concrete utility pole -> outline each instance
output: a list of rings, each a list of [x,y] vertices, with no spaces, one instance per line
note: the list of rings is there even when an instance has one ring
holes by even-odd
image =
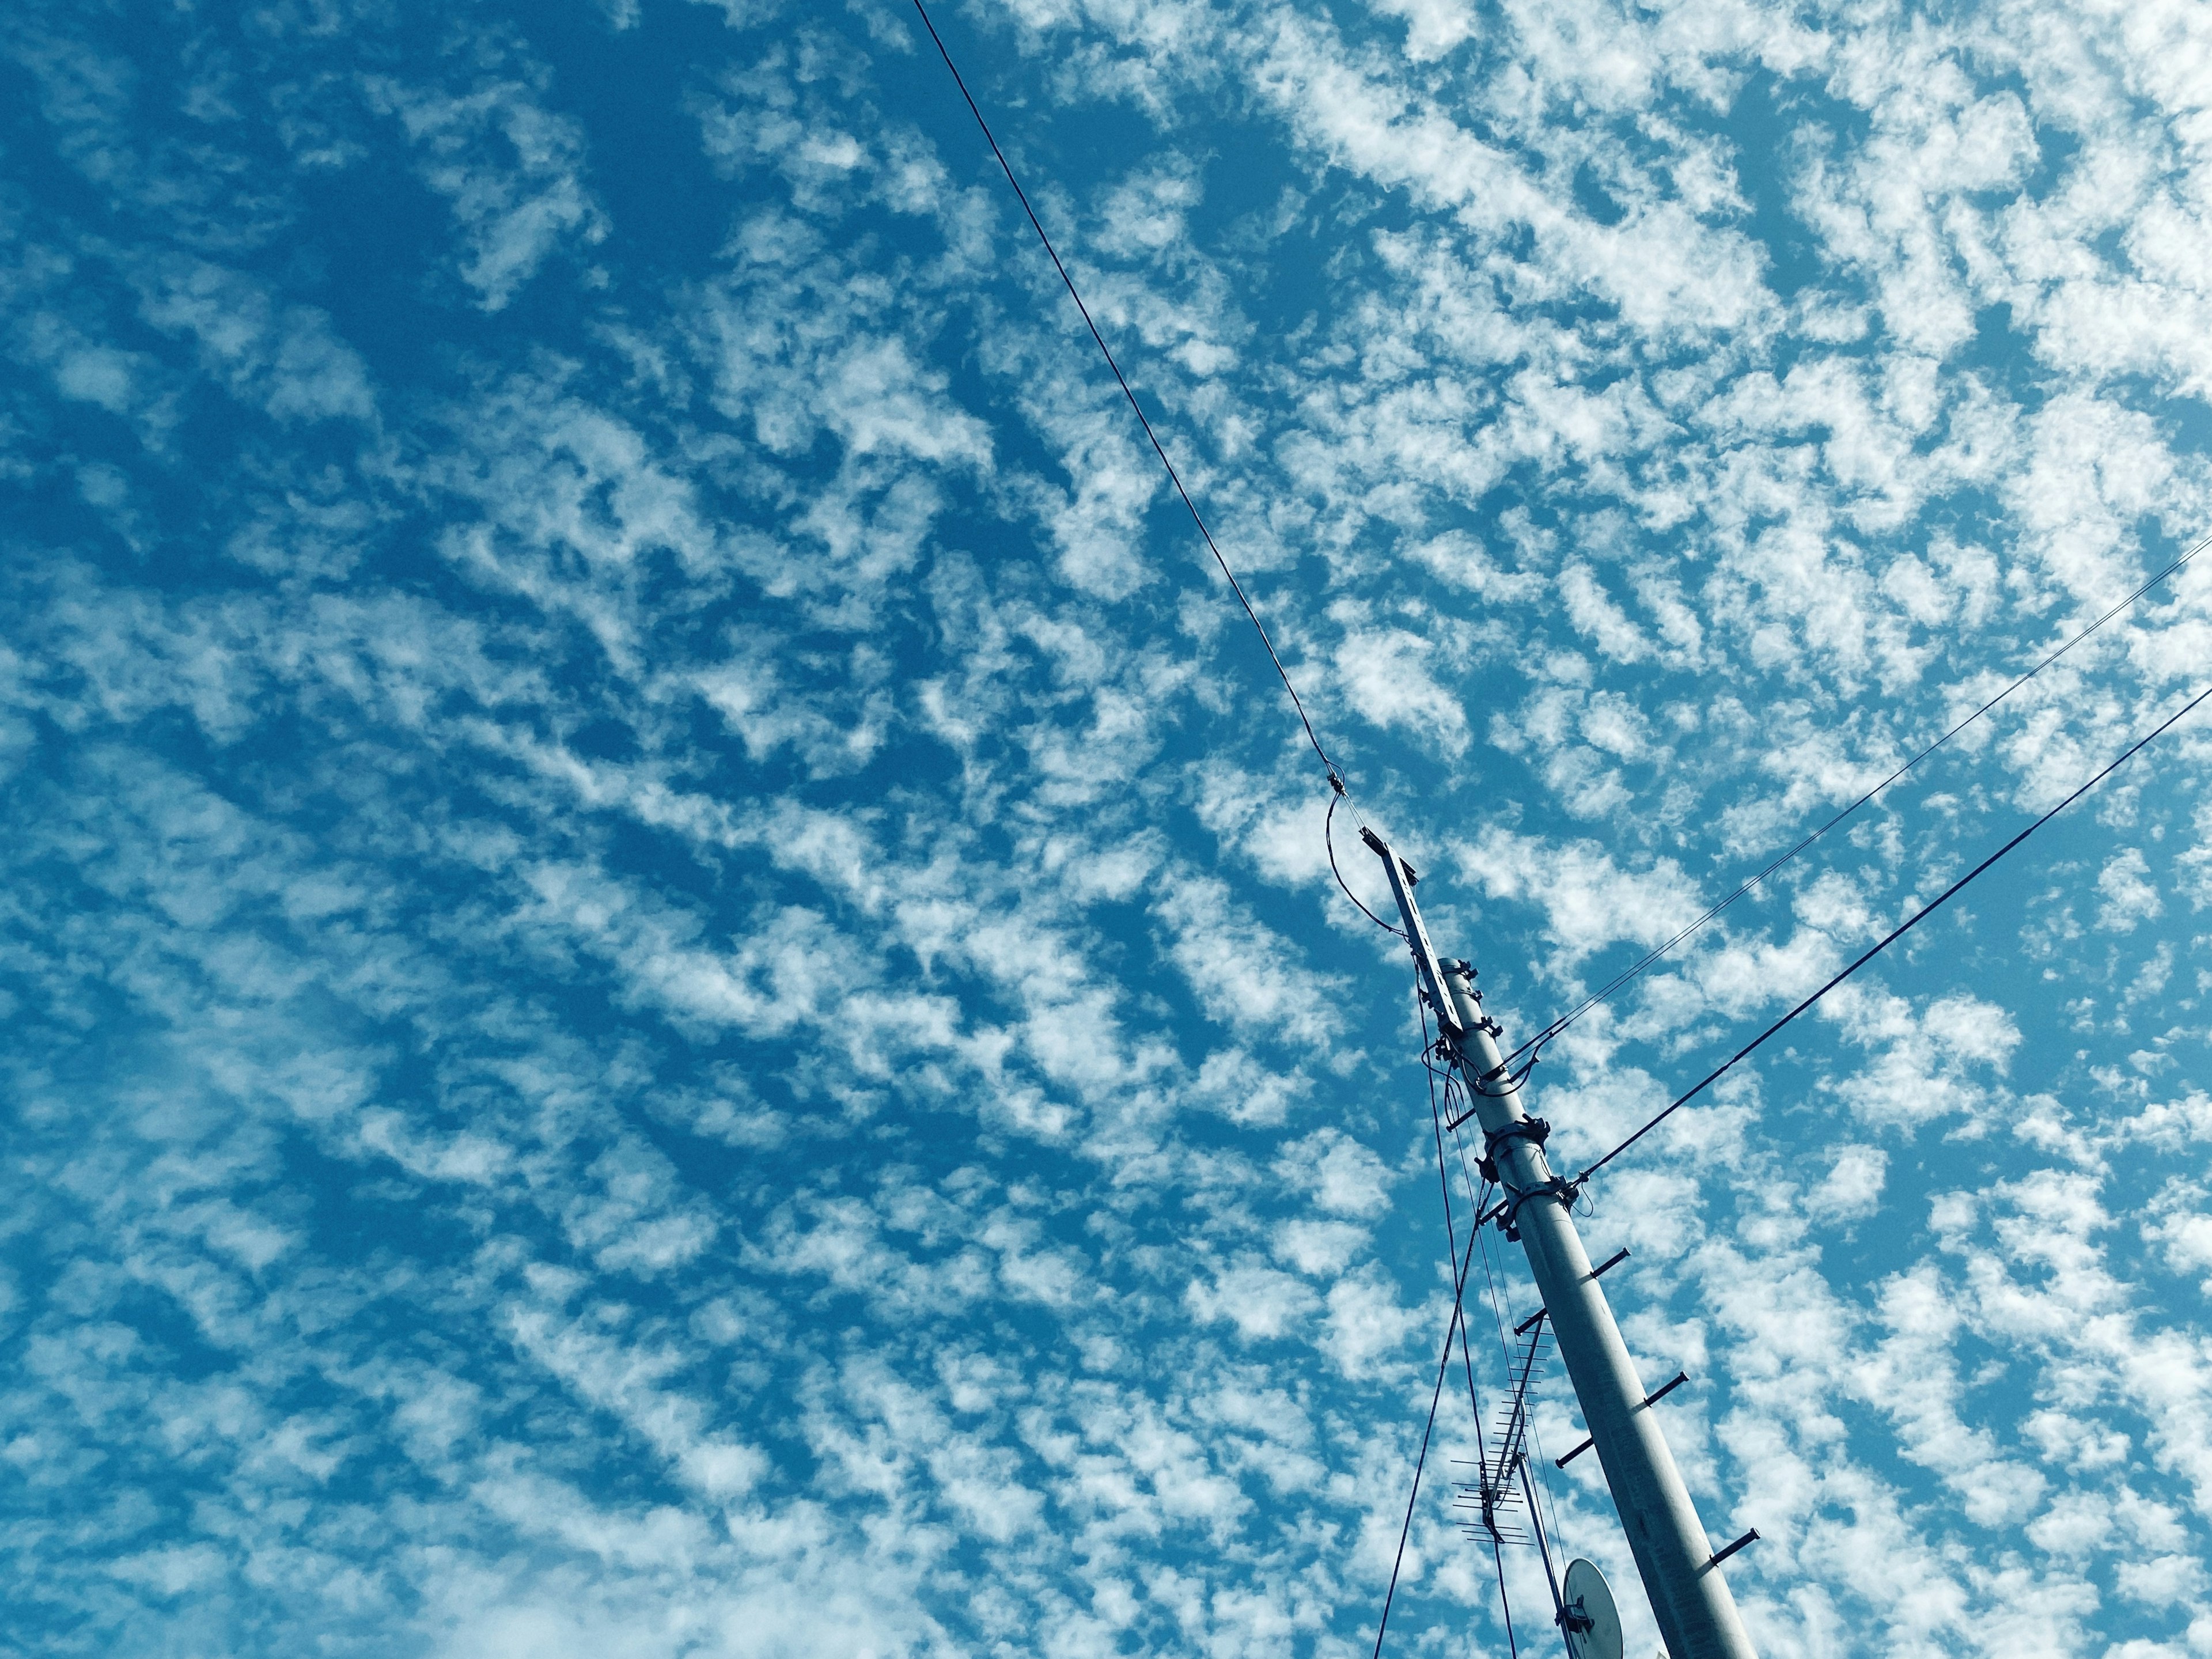
[[[1413,872],[1372,831],[1362,830],[1367,844],[1381,857],[1406,927],[1425,994],[1438,1020],[1443,1048],[1466,1084],[1507,1205],[1500,1223],[1522,1243],[1561,1356],[1620,1516],[1641,1578],[1670,1659],[1756,1659],[1712,1548],[1572,1222],[1572,1187],[1553,1174],[1542,1149],[1549,1126],[1527,1115],[1497,1044],[1500,1027],[1484,1014],[1469,963],[1437,958],[1413,898]]]

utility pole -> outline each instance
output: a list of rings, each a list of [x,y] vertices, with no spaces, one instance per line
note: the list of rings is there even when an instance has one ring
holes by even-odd
[[[1425,995],[1439,1022],[1441,1046],[1465,1083],[1504,1199],[1499,1224],[1522,1245],[1670,1659],[1756,1659],[1710,1543],[1572,1221],[1572,1185],[1553,1174],[1542,1148],[1550,1127],[1523,1110],[1523,1085],[1511,1079],[1497,1042],[1502,1029],[1484,1013],[1470,963],[1437,957],[1413,896],[1413,872],[1371,830],[1362,836],[1382,860],[1403,921]]]

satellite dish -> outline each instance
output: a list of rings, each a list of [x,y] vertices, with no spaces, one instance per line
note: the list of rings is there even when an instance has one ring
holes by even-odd
[[[1625,1642],[1617,1608],[1606,1578],[1594,1563],[1578,1558],[1567,1567],[1562,1595],[1566,1640],[1572,1659],[1622,1659]]]

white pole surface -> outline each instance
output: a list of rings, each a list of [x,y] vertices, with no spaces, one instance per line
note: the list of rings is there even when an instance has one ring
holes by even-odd
[[[1455,964],[1443,972],[1459,1039],[1461,1066],[1506,1194],[1528,1194],[1513,1218],[1670,1659],[1756,1659],[1753,1648],[1701,1523],[1573,1224],[1570,1196],[1547,1186],[1556,1180],[1539,1142],[1515,1127],[1528,1121],[1517,1091],[1492,1094],[1505,1079],[1494,1028],[1484,1015],[1470,975]]]

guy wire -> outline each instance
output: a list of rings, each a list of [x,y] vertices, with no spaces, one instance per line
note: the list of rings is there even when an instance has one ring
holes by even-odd
[[[1728,1073],[1732,1068],[1945,903],[2057,815],[2102,782],[2140,751],[2212,696],[2212,684],[2208,685],[2069,795],[2031,823],[1771,1025],[1609,1152],[1577,1174],[1571,1184],[1577,1188]]]
[[[1508,1062],[1548,1042],[1598,1005],[1604,1002],[1698,930],[1917,766],[1923,759],[1981,718],[2186,564],[2212,544],[2212,534],[2202,538],[1991,697],[1917,751],[1900,766],[1662,943],[1508,1054]]]
[[[1258,636],[1288,694],[1308,739],[1338,793],[1345,793],[1342,775],[1325,751],[1297,691],[1267,632],[1175,467],[1026,195],[936,28],[923,0],[912,0],[915,9],[1035,231],[1144,431],[1162,466]]]

